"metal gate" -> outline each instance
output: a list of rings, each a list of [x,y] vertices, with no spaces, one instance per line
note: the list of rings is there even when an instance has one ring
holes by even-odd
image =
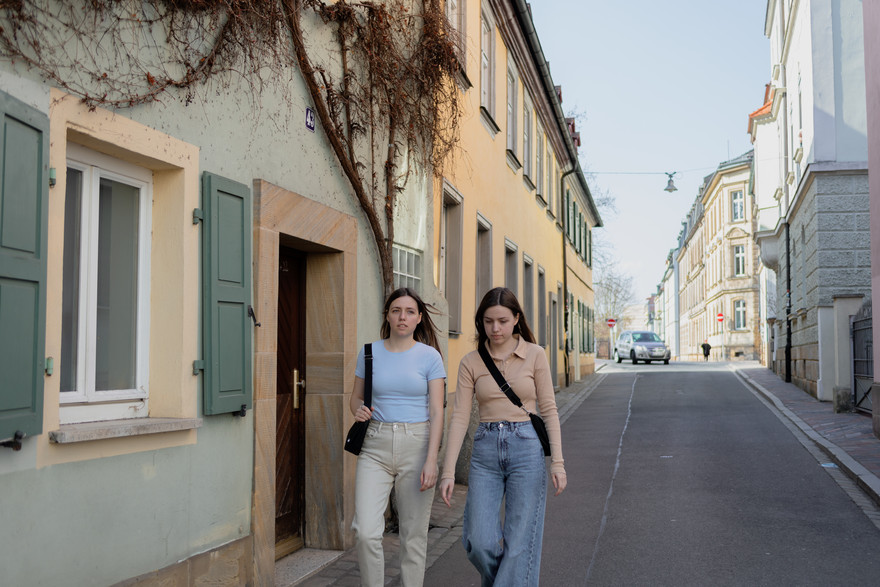
[[[867,299],[856,315],[851,318],[851,340],[852,346],[854,406],[856,410],[871,413],[872,409],[871,395],[870,391],[873,381],[873,350],[872,311],[871,298]]]

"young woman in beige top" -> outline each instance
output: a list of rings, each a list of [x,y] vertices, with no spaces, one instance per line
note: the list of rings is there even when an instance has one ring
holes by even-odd
[[[501,390],[475,349],[460,364],[453,412],[448,431],[448,445],[441,476],[440,493],[448,506],[454,484],[454,468],[467,429],[473,398],[478,402],[480,423],[474,435],[462,540],[469,559],[481,574],[483,586],[499,585],[538,586],[547,485],[547,474],[543,450],[527,412],[513,404]],[[484,296],[475,317],[479,345],[486,345],[497,367],[528,411],[540,413],[546,424],[551,446],[551,475],[556,496],[563,492],[567,483],[561,447],[561,433],[550,369],[543,348],[536,344],[515,295],[507,288],[495,288]],[[499,508],[504,502],[504,518]]]

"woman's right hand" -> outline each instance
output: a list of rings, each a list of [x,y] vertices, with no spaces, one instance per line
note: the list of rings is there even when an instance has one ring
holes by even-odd
[[[355,420],[361,422],[365,421],[369,421],[372,417],[372,412],[370,408],[362,404],[355,413]]]
[[[452,496],[454,485],[454,479],[445,478],[441,480],[439,486],[441,497],[448,507],[451,507],[451,503],[450,501]]]

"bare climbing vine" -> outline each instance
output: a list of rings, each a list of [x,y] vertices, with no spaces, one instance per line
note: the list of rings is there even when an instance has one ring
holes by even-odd
[[[459,67],[454,30],[446,19],[441,0],[81,0],[77,2],[54,0],[0,0],[0,57],[38,73],[50,83],[79,98],[92,109],[99,107],[122,109],[174,98],[190,104],[210,81],[229,85],[238,75],[257,95],[265,85],[283,77],[273,75],[294,64],[300,70],[323,128],[369,224],[378,249],[384,288],[389,292],[393,282],[392,248],[396,199],[414,171],[437,172],[458,141],[459,91],[455,79]]]

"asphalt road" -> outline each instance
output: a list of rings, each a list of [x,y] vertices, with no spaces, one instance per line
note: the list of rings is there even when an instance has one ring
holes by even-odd
[[[880,531],[766,404],[759,400],[728,368],[714,364],[626,365],[606,366],[607,377],[563,424],[563,444],[570,487],[562,496],[548,498],[540,584],[548,586],[591,585],[880,585]],[[459,544],[454,546],[427,571],[426,586],[456,587],[481,584]]]

